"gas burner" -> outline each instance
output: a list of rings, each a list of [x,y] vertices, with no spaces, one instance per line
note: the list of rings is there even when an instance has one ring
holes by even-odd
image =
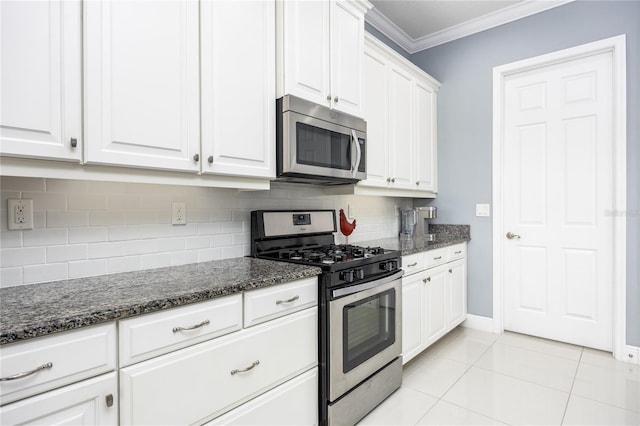
[[[335,262],[335,261],[329,258],[326,258],[321,261],[322,264],[334,264]]]

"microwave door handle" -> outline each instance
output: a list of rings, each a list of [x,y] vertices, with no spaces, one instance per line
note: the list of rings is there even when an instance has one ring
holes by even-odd
[[[352,172],[352,176],[356,178],[361,160],[361,155],[362,155],[360,146],[358,138],[355,130],[352,129],[352,134],[353,140],[351,141],[355,144],[356,152],[356,157],[355,164],[353,167]]]

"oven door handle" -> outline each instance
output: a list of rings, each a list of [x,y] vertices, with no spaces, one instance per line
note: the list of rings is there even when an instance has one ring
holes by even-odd
[[[370,289],[396,280],[402,277],[404,273],[404,270],[400,270],[395,273],[389,276],[364,283],[361,284],[334,290],[331,293],[332,299],[352,294]]]

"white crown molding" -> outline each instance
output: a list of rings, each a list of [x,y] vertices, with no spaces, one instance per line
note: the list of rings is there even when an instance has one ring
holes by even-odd
[[[477,33],[492,28],[572,2],[573,0],[527,0],[482,16],[425,36],[417,39],[413,39],[397,26],[374,8],[368,12],[365,18],[367,22],[406,51],[411,54]]]

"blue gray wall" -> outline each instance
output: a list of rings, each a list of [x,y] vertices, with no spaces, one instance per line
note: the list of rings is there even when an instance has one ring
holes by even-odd
[[[492,318],[492,219],[475,217],[475,203],[492,203],[492,67],[622,34],[627,36],[627,135],[628,139],[627,156],[627,204],[627,344],[640,347],[640,292],[638,263],[640,258],[639,213],[640,180],[639,117],[640,1],[577,1],[520,20],[411,55],[411,60],[442,83],[438,100],[438,132],[439,196],[431,203],[438,206],[440,222],[471,224],[472,239],[469,246],[468,309],[471,314]]]

